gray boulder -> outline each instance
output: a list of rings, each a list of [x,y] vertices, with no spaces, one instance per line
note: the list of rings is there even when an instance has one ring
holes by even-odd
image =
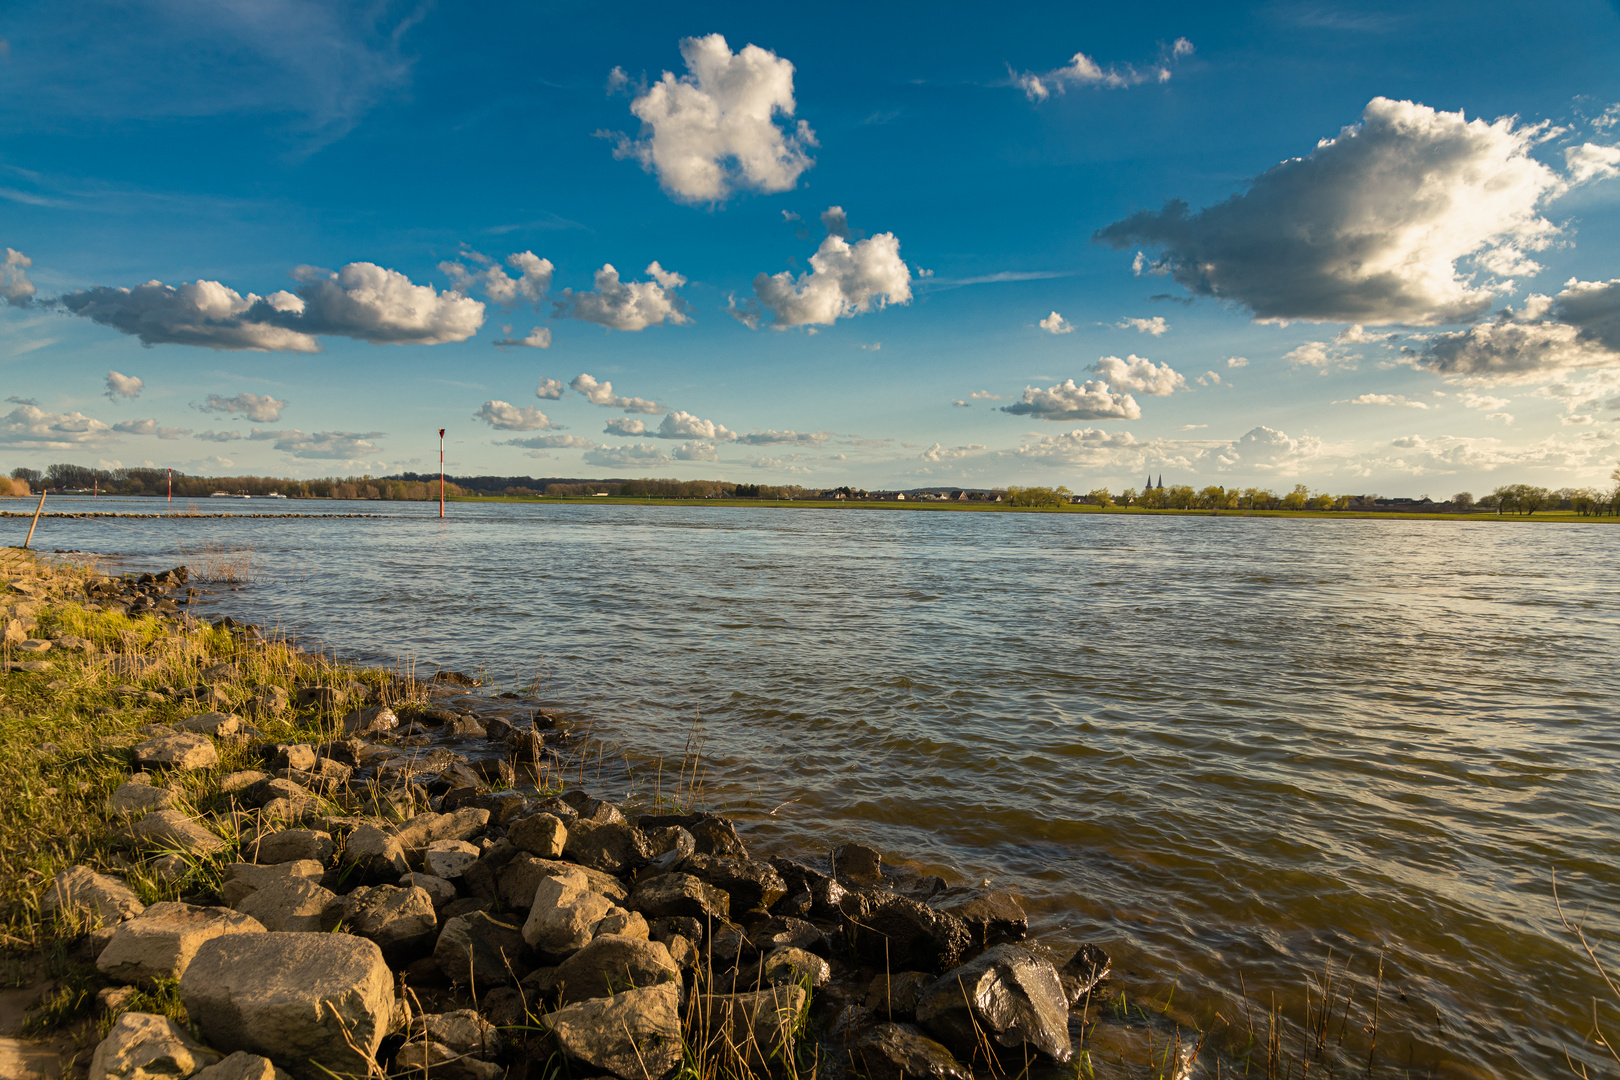
[[[418,1040],[403,1045],[395,1055],[392,1075],[414,1078],[418,1076],[435,1080],[500,1080],[506,1071],[495,1063],[468,1056],[440,1042],[429,1040]]]
[[[551,1032],[565,1056],[625,1080],[661,1080],[673,1072],[682,1060],[681,1022],[678,1009],[679,989],[674,983],[628,991],[607,998],[594,998],[569,1005],[541,1017],[541,1024]]]
[[[256,919],[225,908],[202,907],[176,902],[165,902],[150,906],[138,917],[119,924],[95,962],[99,970],[114,982],[153,987],[161,980],[181,978],[200,948],[209,941],[222,936],[261,936],[266,929]]]
[[[266,930],[274,932],[322,932],[331,930],[338,923],[343,902],[335,893],[308,879],[296,876],[285,876],[255,891],[236,905],[236,910],[257,920]]]
[[[979,893],[961,901],[941,906],[942,910],[963,920],[975,944],[984,946],[1025,939],[1028,929],[1028,918],[1026,912],[1013,894],[1006,890],[993,890]]]
[[[487,1060],[495,1060],[500,1054],[504,1044],[499,1029],[472,1009],[464,1009],[445,1013],[420,1015],[411,1021],[408,1031],[410,1038],[436,1042],[448,1047],[457,1053]]]
[[[140,815],[152,811],[172,808],[175,797],[168,790],[151,785],[148,774],[137,774],[128,781],[122,784],[110,795],[105,808],[110,815],[127,817]]]
[[[972,1071],[960,1064],[946,1047],[907,1024],[879,1023],[861,1033],[849,1047],[851,1062],[858,1074],[869,1080],[972,1080]]]
[[[236,715],[219,712],[203,712],[180,721],[174,725],[178,730],[216,737],[229,737],[237,735],[242,726],[242,718]]]
[[[227,869],[221,891],[221,895],[227,906],[235,908],[252,893],[274,882],[291,877],[295,877],[318,883],[323,875],[321,864],[312,860],[299,860],[271,865],[236,863]]]
[[[290,1074],[277,1067],[268,1058],[238,1050],[216,1064],[212,1065],[193,1075],[192,1080],[291,1080]]]
[[[176,1080],[193,1075],[199,1069],[217,1062],[221,1056],[192,1040],[181,1026],[166,1017],[146,1013],[128,1012],[121,1015],[107,1036],[96,1047],[90,1065],[89,1080]]]
[[[599,823],[581,819],[571,822],[566,831],[564,854],[570,859],[582,865],[611,874],[623,874],[645,865],[651,858],[646,836],[639,828],[623,823]]]
[[[429,843],[425,851],[423,861],[424,870],[429,874],[448,880],[460,878],[480,857],[480,848],[466,841],[456,840],[437,840]]]
[[[609,899],[589,890],[585,875],[576,872],[543,878],[538,887],[522,930],[522,937],[534,949],[547,956],[560,958],[571,954],[589,943],[602,919],[618,909]]]
[[[433,958],[439,969],[452,983],[488,988],[519,980],[528,971],[523,959],[525,936],[517,925],[499,920],[485,912],[479,911],[449,919],[440,933],[433,951]]]
[[[730,898],[727,893],[691,875],[680,873],[670,873],[639,882],[626,901],[625,906],[650,918],[686,916],[704,921],[728,919],[731,907]]]
[[[325,866],[330,863],[336,850],[335,843],[326,831],[311,829],[289,829],[261,835],[248,849],[255,862],[262,864],[273,864],[309,860]]]
[[[342,919],[350,932],[375,942],[389,961],[398,961],[431,943],[438,926],[432,895],[422,888],[383,885],[357,887],[342,899]]]
[[[764,982],[798,984],[817,988],[825,986],[831,981],[831,967],[825,959],[801,949],[790,947],[781,947],[770,952],[760,963],[760,974]]]
[[[82,865],[58,873],[49,884],[42,902],[42,910],[48,914],[59,914],[67,918],[83,919],[87,929],[114,924],[141,914],[146,908],[132,890],[121,880],[100,874]]]
[[[1010,944],[996,945],[971,961],[945,974],[922,993],[917,1006],[918,1023],[937,1039],[961,1053],[971,1054],[979,1044],[980,1032],[1002,1048],[1015,1049],[1026,1043],[1062,1064],[1073,1056],[1068,1027],[1068,1005],[1053,963]]]
[[[436,909],[454,900],[457,895],[456,886],[450,881],[424,873],[412,872],[402,875],[399,881],[399,885],[406,888],[415,887],[423,890],[428,893]]]
[[[180,980],[180,995],[190,1017],[211,1045],[225,1051],[246,1050],[269,1058],[302,1080],[328,1080],[327,1073],[369,1075],[377,1048],[390,1027],[393,1010],[393,978],[375,943],[343,934],[280,933],[230,935],[205,942]]]
[[[518,820],[508,828],[508,837],[515,846],[522,850],[545,859],[556,859],[563,854],[567,843],[568,829],[558,817],[548,813],[539,813]]]
[[[560,1003],[566,1004],[591,998],[608,997],[626,990],[680,981],[680,970],[663,944],[614,934],[600,934],[560,965],[554,975]]]
[[[511,860],[499,871],[497,892],[500,900],[508,909],[526,911],[531,907],[538,886],[545,878],[579,874],[584,876],[588,890],[605,897],[614,903],[622,906],[627,898],[628,892],[623,883],[611,875],[567,862],[543,859],[528,853],[521,853]]]
[[[341,863],[350,872],[358,874],[362,878],[396,878],[411,869],[404,849],[397,838],[374,824],[365,823],[352,830],[347,837]]]
[[[881,854],[874,849],[857,843],[845,843],[832,852],[832,864],[835,877],[858,885],[875,885],[882,881]]]
[[[141,818],[130,827],[129,834],[141,847],[196,856],[211,855],[228,847],[226,842],[178,810],[169,809],[154,811]]]
[[[211,739],[204,735],[186,732],[152,738],[137,744],[132,749],[138,764],[143,768],[161,768],[185,771],[212,767],[218,763],[218,754]]]

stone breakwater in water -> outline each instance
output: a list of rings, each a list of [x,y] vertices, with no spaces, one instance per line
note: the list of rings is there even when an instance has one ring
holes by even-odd
[[[7,682],[65,695],[82,669],[106,674],[128,727],[100,737],[94,750],[119,762],[101,811],[106,856],[57,870],[36,892],[40,941],[61,941],[101,985],[94,998],[109,1031],[89,1055],[91,1080],[427,1075],[470,1080],[568,1075],[656,1080],[676,1074],[964,1078],[1072,1065],[1087,1035],[1084,1015],[1110,963],[1095,945],[1061,956],[1027,940],[1027,918],[1014,895],[958,887],[885,864],[878,851],[856,844],[773,854],[749,850],[747,830],[723,816],[676,803],[639,814],[554,780],[583,741],[570,717],[513,694],[480,696],[472,679],[446,671],[428,679],[328,665],[228,618],[208,626],[183,613],[186,570],[111,580],[27,564],[8,584],[7,625]],[[1177,1052],[1169,1071],[1184,1075],[1193,1062]]]

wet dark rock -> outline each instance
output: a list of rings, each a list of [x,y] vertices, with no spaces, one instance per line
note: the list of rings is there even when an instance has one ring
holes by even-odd
[[[1073,1056],[1068,1029],[1068,1006],[1055,967],[1048,961],[1014,945],[996,945],[973,960],[948,972],[922,992],[917,1008],[918,1021],[925,1030],[959,1053],[970,1054],[978,1047],[981,1033],[1000,1047],[1016,1050],[1026,1043],[1062,1064]]]
[[[651,919],[673,916],[685,916],[704,921],[724,920],[729,917],[730,899],[727,893],[693,876],[682,873],[670,873],[639,882],[623,905]]]
[[[643,866],[650,860],[646,836],[639,828],[623,823],[598,823],[581,818],[568,823],[564,853],[570,859],[582,865],[611,874],[623,874]]]
[[[864,1003],[880,1017],[890,1019],[895,1017],[910,1018],[915,1016],[917,1004],[923,992],[936,981],[936,976],[930,973],[917,971],[905,971],[895,974],[878,974],[867,987]]]
[[[1067,1003],[1072,1006],[1078,1004],[1083,997],[1109,976],[1111,969],[1111,959],[1102,948],[1090,943],[1081,946],[1073,956],[1057,970]]]
[[[627,821],[619,808],[582,790],[571,790],[562,794],[560,799],[573,807],[582,820],[605,824],[621,823]]]
[[[787,892],[777,909],[779,914],[813,915],[822,918],[838,918],[842,913],[842,906],[847,890],[835,879],[805,864],[784,858],[771,858],[770,863],[783,879]],[[808,906],[798,900],[800,892],[809,899]]]
[[[770,863],[742,858],[726,858],[694,853],[683,862],[681,872],[698,878],[725,891],[730,898],[732,912],[739,915],[745,911],[768,908],[785,895],[787,888],[781,876]]]
[[[903,896],[889,894],[875,898],[871,910],[855,922],[854,947],[863,961],[875,967],[904,970],[911,969],[943,971],[957,965],[972,942],[966,923],[956,916],[937,911],[919,902]]]
[[[713,814],[697,813],[682,815],[642,815],[636,823],[644,830],[680,825],[693,835],[698,853],[733,858],[745,858],[747,853],[733,823],[728,819]]]
[[[843,881],[859,885],[871,885],[882,881],[881,856],[875,849],[856,843],[846,843],[833,851],[831,858],[834,876]]]
[[[520,979],[528,970],[522,959],[524,952],[524,939],[519,926],[497,919],[484,911],[450,918],[440,934],[433,955],[443,974],[455,984],[491,987]]]
[[[345,735],[351,736],[384,732],[397,728],[399,724],[399,719],[392,709],[387,706],[357,709],[345,714],[342,720],[342,729]]]
[[[492,912],[495,905],[489,900],[476,897],[459,897],[445,905],[441,913],[441,921],[447,921],[452,918],[482,912]]]
[[[589,890],[605,897],[617,905],[623,905],[628,895],[625,886],[611,875],[566,862],[542,859],[529,853],[520,853],[498,872],[498,896],[504,907],[516,911],[526,911],[531,907],[537,887],[546,878],[578,873],[583,875]]]
[[[750,938],[760,950],[768,952],[777,948],[790,947],[826,955],[830,953],[830,943],[825,933],[813,924],[805,920],[793,917],[774,917],[750,929]]]
[[[819,988],[828,985],[832,976],[831,968],[826,960],[805,950],[791,947],[780,947],[771,951],[760,961],[759,970],[761,981],[769,983],[787,983]]]
[[[514,785],[517,781],[517,773],[511,764],[505,759],[491,758],[484,758],[473,761],[469,767],[477,775],[490,784]]]
[[[972,1080],[972,1072],[958,1062],[946,1047],[908,1024],[878,1023],[863,1032],[851,1043],[849,1050],[852,1066],[866,1080]]]
[[[690,832],[679,826],[665,826],[655,829],[643,830],[647,837],[649,853],[652,857],[653,865],[664,871],[679,869],[679,863],[696,852],[696,841]]]
[[[706,954],[718,971],[736,966],[756,950],[741,927],[728,922],[710,924]]]
[[[447,794],[441,808],[446,812],[464,808],[481,808],[490,811],[490,825],[507,826],[527,810],[527,801],[520,792],[509,790],[489,792],[463,788],[453,790]]]
[[[578,814],[574,807],[557,796],[546,796],[533,803],[531,808],[536,812],[544,812],[549,813],[567,823],[577,819]]]
[[[556,972],[556,984],[560,992],[560,1003],[565,1004],[590,998],[605,997],[630,989],[680,981],[680,972],[665,944],[613,934],[599,934],[592,941],[559,965]]]
[[[507,758],[518,764],[533,763],[543,759],[545,755],[545,745],[543,736],[538,732],[526,730],[512,730],[507,736],[505,746]]]
[[[962,901],[945,905],[939,905],[939,909],[956,916],[966,923],[975,944],[983,946],[1025,939],[1028,929],[1027,914],[1015,896],[1006,890],[994,890],[980,893]]]
[[[672,937],[680,936],[699,944],[705,936],[705,925],[702,920],[688,916],[666,916],[648,919],[650,939],[664,942],[666,946]]]
[[[678,990],[673,984],[667,984],[574,1003],[543,1016],[540,1023],[552,1033],[564,1056],[624,1080],[659,1080],[675,1071],[682,1058],[681,1026],[678,1008]]]

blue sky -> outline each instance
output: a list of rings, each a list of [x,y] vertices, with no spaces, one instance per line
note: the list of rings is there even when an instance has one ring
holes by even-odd
[[[815,13],[745,6],[277,3],[11,4],[0,17],[0,243],[7,257],[0,336],[0,464],[158,464],[194,472],[323,475],[433,468],[442,425],[452,473],[712,477],[769,484],[1135,486],[1148,470],[1171,482],[1441,496],[1523,480],[1557,487],[1607,483],[1620,443],[1620,14],[1612,3],[1251,6],[828,7]]]

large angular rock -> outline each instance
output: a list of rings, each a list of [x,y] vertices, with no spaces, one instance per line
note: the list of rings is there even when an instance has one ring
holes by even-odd
[[[278,1068],[268,1058],[238,1050],[216,1064],[208,1067],[193,1075],[192,1080],[291,1080],[290,1074]]]
[[[89,1080],[179,1080],[193,1075],[199,1069],[219,1061],[221,1056],[191,1039],[182,1027],[166,1017],[146,1013],[128,1012],[121,1015],[107,1036],[95,1049],[90,1066]]]
[[[645,865],[651,858],[646,836],[639,828],[623,823],[600,823],[577,819],[568,826],[566,831],[564,853],[568,858],[582,865],[611,874],[623,874]]]
[[[107,812],[115,816],[132,817],[156,810],[170,809],[174,803],[174,795],[167,790],[153,786],[145,774],[137,774],[141,779],[134,778],[120,785],[110,796],[106,805]]]
[[[896,970],[915,969],[942,971],[957,966],[972,940],[967,925],[961,919],[901,895],[889,895],[876,904],[857,924],[854,943],[858,957],[871,966]]]
[[[259,837],[248,849],[255,862],[262,864],[274,864],[305,860],[314,861],[324,866],[330,863],[335,852],[335,844],[330,835],[324,831],[313,829],[289,829],[270,833]]]
[[[178,810],[155,810],[141,818],[130,827],[130,836],[142,847],[196,856],[211,855],[228,847],[226,842]]]
[[[235,908],[252,893],[274,882],[291,877],[295,877],[318,883],[323,876],[322,865],[309,859],[268,865],[237,863],[227,869],[221,891],[222,898],[228,906]]]
[[[174,725],[179,730],[208,736],[229,738],[238,734],[242,727],[242,718],[236,715],[219,712],[203,712],[180,721]]]
[[[569,1005],[543,1016],[540,1023],[552,1033],[565,1056],[625,1080],[661,1080],[675,1070],[682,1060],[681,1025],[678,1009],[679,989],[674,983],[626,991],[609,998],[594,998]]]
[[[344,867],[364,879],[386,878],[394,880],[411,869],[404,849],[397,838],[374,824],[365,823],[352,830],[347,837],[341,862]]]
[[[437,840],[429,843],[424,853],[423,864],[426,873],[448,880],[460,878],[480,857],[480,847],[465,841],[455,840]]]
[[[869,1080],[972,1080],[972,1071],[961,1065],[946,1047],[907,1024],[879,1023],[860,1034],[849,1047],[850,1057],[857,1073]]]
[[[1071,958],[1059,969],[1059,977],[1066,999],[1071,1007],[1077,1005],[1083,997],[1109,976],[1111,972],[1111,960],[1107,953],[1098,946],[1089,943],[1081,946]]]
[[[140,916],[118,925],[96,962],[99,970],[115,982],[154,987],[159,980],[180,978],[203,945],[217,937],[261,935],[266,930],[256,919],[225,908],[196,906],[177,902],[164,902],[149,907]]]
[[[397,962],[431,943],[439,926],[431,894],[421,887],[360,886],[342,898],[342,919],[350,932],[375,942],[390,962]]]
[[[675,825],[684,828],[694,836],[697,853],[733,858],[747,858],[747,853],[733,823],[727,818],[702,812],[684,815],[644,815],[638,819],[638,826],[646,831]]]
[[[760,963],[760,974],[763,981],[771,983],[788,983],[816,987],[826,986],[831,981],[831,967],[825,959],[801,949],[790,947],[783,947],[771,951]]]
[[[737,914],[756,909],[767,909],[786,894],[787,887],[781,876],[769,863],[741,858],[728,858],[694,853],[681,863],[681,872],[698,878],[726,892],[730,899],[730,910]]]
[[[236,906],[236,910],[255,919],[271,932],[322,932],[331,930],[338,923],[343,902],[335,893],[306,878],[287,875],[250,894]]]
[[[537,888],[528,917],[522,928],[522,938],[541,954],[558,958],[570,955],[590,942],[603,918],[618,909],[610,900],[590,890],[585,876],[577,871],[573,873],[544,878]]]
[[[497,919],[485,912],[474,912],[447,920],[434,949],[433,958],[440,971],[454,984],[490,988],[519,980],[528,970],[522,958],[525,936],[518,926]]]
[[[85,929],[112,924],[140,915],[146,908],[131,889],[119,879],[99,874],[82,864],[58,873],[47,887],[41,906],[46,914],[59,913],[65,917],[85,920]]]
[[[344,934],[279,933],[230,935],[204,943],[180,980],[181,998],[192,1021],[211,1045],[223,1051],[243,1050],[263,1055],[303,1080],[329,1080],[326,1073],[369,1075],[376,1050],[390,1027],[393,1008],[393,978],[375,943]]]
[[[464,1009],[445,1013],[420,1015],[411,1021],[408,1033],[411,1039],[424,1039],[445,1045],[456,1052],[485,1060],[493,1060],[500,1056],[504,1044],[499,1029],[472,1009]]]
[[[403,887],[417,887],[428,893],[436,909],[456,899],[457,893],[455,885],[450,881],[427,874],[413,872],[402,875],[398,883]]]
[[[508,837],[515,846],[522,850],[545,859],[556,859],[564,853],[569,831],[560,819],[550,813],[539,813],[518,820],[508,828]]]
[[[881,854],[873,848],[856,843],[846,843],[832,851],[832,864],[835,877],[858,886],[866,886],[878,884],[882,881]]]
[[[1013,894],[1005,890],[993,890],[979,893],[959,902],[940,905],[940,909],[961,919],[967,926],[975,944],[985,946],[1024,939],[1027,935],[1028,921],[1026,912]]]
[[[918,1023],[938,1040],[964,1054],[971,1054],[979,1045],[980,1033],[1003,1048],[1016,1049],[1026,1043],[1062,1064],[1073,1056],[1068,1027],[1068,1005],[1053,963],[1010,944],[996,945],[970,962],[946,973],[922,993],[917,1006]]]
[[[847,891],[836,879],[801,863],[773,856],[769,861],[782,877],[789,892],[775,907],[779,914],[806,916],[813,915],[826,919],[837,918],[841,915]]]
[[[506,1072],[498,1064],[467,1056],[440,1042],[429,1040],[418,1040],[403,1045],[395,1055],[392,1075],[414,1079],[420,1077],[436,1080],[499,1080]]]
[[[185,771],[212,767],[218,763],[218,754],[212,741],[205,735],[187,732],[151,738],[132,747],[137,763],[143,768],[165,768]]]
[[[697,1009],[697,1015],[704,1020],[709,1038],[719,1037],[736,1049],[736,1053],[747,1068],[764,1073],[772,1072],[772,1063],[786,1060],[791,1057],[801,1021],[809,1002],[809,993],[799,985],[777,985],[746,993],[705,995]]]
[[[693,876],[682,873],[669,873],[640,882],[625,902],[625,907],[639,912],[650,919],[671,916],[687,916],[703,921],[728,919],[731,906],[730,899],[727,893]]]
[[[880,974],[874,977],[868,987],[864,1003],[874,1014],[888,1020],[898,1017],[903,1019],[914,1018],[917,1004],[923,992],[937,980],[933,973],[910,971],[892,974]]]
[[[591,998],[607,997],[625,990],[680,981],[680,971],[664,944],[615,934],[599,934],[588,944],[558,966],[554,977],[561,1004],[566,1004]]]
[[[482,833],[487,825],[490,814],[486,808],[465,808],[449,814],[422,813],[403,822],[394,829],[394,836],[406,856],[415,868],[420,868],[421,861],[429,844],[441,840],[470,840]]]
[[[545,878],[563,876],[576,873],[584,875],[589,890],[605,897],[616,904],[623,905],[629,893],[622,882],[608,874],[566,862],[543,859],[528,853],[520,853],[498,872],[498,895],[503,905],[512,910],[527,911],[531,906],[538,886]]]

